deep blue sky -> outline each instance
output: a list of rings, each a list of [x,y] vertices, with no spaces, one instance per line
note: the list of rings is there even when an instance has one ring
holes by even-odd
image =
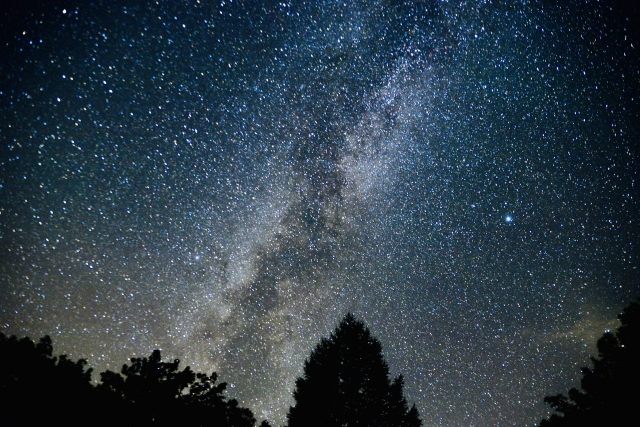
[[[381,340],[392,374],[404,374],[408,399],[417,404],[426,426],[532,426],[548,413],[542,397],[574,387],[599,335],[616,325],[616,314],[640,293],[638,250],[640,207],[638,187],[640,66],[637,10],[600,2],[425,2],[259,2],[170,1],[17,2],[0,10],[0,330],[11,335],[52,336],[56,352],[84,358],[99,372],[157,348],[199,371],[216,371],[230,384],[229,395],[276,425],[283,424],[294,382],[313,346],[350,310]]]

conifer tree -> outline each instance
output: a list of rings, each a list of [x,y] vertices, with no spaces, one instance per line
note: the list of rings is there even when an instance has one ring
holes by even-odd
[[[560,427],[618,425],[634,425],[638,423],[637,404],[640,399],[640,371],[637,366],[640,361],[640,300],[631,303],[618,317],[622,324],[615,333],[606,332],[597,342],[599,358],[591,358],[594,367],[582,367],[581,389],[571,388],[567,396],[560,394],[545,397],[545,401],[557,412],[541,422],[539,427]]]
[[[390,427],[419,427],[421,423],[415,405],[410,411],[402,392],[403,380],[401,376],[390,382],[388,366],[383,357],[381,343],[370,334],[363,322],[356,320],[352,314],[347,314],[329,338],[322,338],[305,363],[303,376],[297,379],[294,393],[295,405],[290,408],[288,415],[288,427],[312,427],[316,426],[333,427],[367,427],[371,426]]]

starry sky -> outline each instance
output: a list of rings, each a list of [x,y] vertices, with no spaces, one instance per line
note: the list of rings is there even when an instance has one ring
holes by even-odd
[[[636,6],[588,0],[560,2],[534,1],[241,1],[235,0],[57,1],[2,2],[0,26],[0,331],[36,339],[50,333],[56,353],[87,359],[96,372],[118,368],[130,357],[148,356],[155,347],[199,371],[215,371],[229,384],[228,395],[275,425],[284,424],[294,382],[311,350],[351,310],[380,339],[392,375],[404,374],[408,401],[416,403],[426,426],[533,426],[549,413],[542,397],[575,387],[600,334],[617,326],[616,314],[640,293],[639,232],[640,23]]]

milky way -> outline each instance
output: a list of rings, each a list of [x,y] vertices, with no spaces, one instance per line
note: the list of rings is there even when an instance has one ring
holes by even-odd
[[[381,341],[393,375],[404,374],[407,398],[418,406],[426,426],[490,426],[533,425],[549,413],[542,398],[575,386],[599,335],[616,325],[615,315],[640,292],[638,248],[640,209],[638,186],[640,65],[637,10],[590,1],[555,5],[542,2],[281,2],[200,1],[154,2],[52,2],[2,7],[0,65],[0,254],[0,330],[11,335],[52,336],[56,352],[86,358],[98,373],[160,348],[166,358],[177,357],[198,371],[216,371],[229,385],[228,395],[278,426],[284,424],[294,382],[312,348],[349,310],[364,321]]]

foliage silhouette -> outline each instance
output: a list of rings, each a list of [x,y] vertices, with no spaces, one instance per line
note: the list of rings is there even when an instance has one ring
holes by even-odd
[[[120,409],[110,421],[119,425],[144,426],[159,426],[180,424],[195,425],[207,425],[243,427],[254,427],[255,420],[250,410],[239,406],[235,398],[227,401],[224,395],[226,383],[216,384],[217,374],[213,373],[209,376],[202,373],[194,373],[189,366],[180,371],[178,358],[171,362],[162,362],[160,350],[154,350],[149,358],[131,358],[131,365],[123,365],[120,375],[109,370],[101,374],[102,383],[96,387],[102,397],[101,401],[111,408],[116,407]]]
[[[388,367],[382,355],[382,348],[380,342],[370,334],[364,323],[355,319],[352,314],[347,314],[329,338],[323,338],[305,362],[303,376],[297,379],[294,393],[295,405],[291,407],[287,416],[289,427],[339,426],[362,427],[374,426],[387,427],[420,427],[422,423],[415,405],[410,410],[402,393],[403,383],[402,375],[390,382]]]
[[[102,382],[94,387],[91,383],[92,369],[86,369],[86,360],[74,362],[65,355],[54,357],[50,336],[43,337],[37,345],[28,338],[7,337],[0,332],[0,401],[3,407],[0,426],[43,426],[54,425],[85,426],[89,424],[100,426],[171,426],[178,425],[232,427],[254,427],[255,421],[251,410],[240,407],[235,399],[228,400],[224,395],[226,383],[216,384],[217,374],[194,373],[190,367],[180,370],[178,360],[162,363],[160,350],[154,350],[149,358],[131,358],[131,365],[124,364],[119,374],[108,370],[100,374]]]
[[[539,427],[559,427],[615,425],[627,425],[635,419],[637,423],[637,411],[635,407],[640,400],[640,371],[637,366],[640,361],[640,301],[634,301],[618,316],[621,323],[615,334],[607,332],[598,341],[598,358],[591,357],[593,368],[586,367],[582,368],[581,390],[574,388],[570,389],[567,396],[561,394],[545,397],[545,401],[557,412],[541,422]]]
[[[7,337],[0,332],[0,401],[3,407],[2,426],[51,425],[53,420],[59,420],[68,425],[87,425],[92,393],[91,377],[92,369],[86,369],[86,361],[82,359],[74,362],[65,355],[53,357],[51,340],[49,336],[42,337],[37,345],[28,338],[17,339],[15,336]]]

